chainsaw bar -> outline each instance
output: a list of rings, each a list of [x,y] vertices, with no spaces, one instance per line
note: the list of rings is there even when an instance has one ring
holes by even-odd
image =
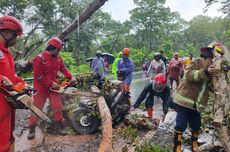
[[[51,123],[51,119],[42,111],[33,104],[33,98],[32,98],[29,96],[25,94],[25,95],[20,96],[16,99],[20,101],[27,107],[37,116],[41,119],[41,120],[46,121]]]
[[[97,98],[101,96],[101,94],[99,93],[88,91],[81,91],[74,87],[68,87],[66,88],[62,87],[58,90],[55,90],[51,89],[51,91],[58,92],[58,93],[62,93],[72,95],[78,95],[82,96],[89,97]]]

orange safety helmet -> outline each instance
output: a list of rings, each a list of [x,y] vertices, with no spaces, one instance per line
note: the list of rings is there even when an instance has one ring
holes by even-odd
[[[210,48],[211,48],[215,49],[213,50],[221,54],[222,56],[225,52],[225,48],[226,49],[224,45],[224,44],[217,42],[213,42],[215,43],[211,43],[207,46]]]
[[[48,42],[48,45],[51,45],[58,49],[62,49],[63,45],[63,43],[59,38],[55,37],[51,38]]]
[[[130,55],[130,49],[128,48],[124,48],[122,52],[123,55]]]
[[[13,30],[15,31],[17,36],[18,36],[22,35],[23,31],[23,29],[22,25],[20,21],[14,17],[10,16],[2,16],[4,17],[0,17],[0,29],[6,29]]]

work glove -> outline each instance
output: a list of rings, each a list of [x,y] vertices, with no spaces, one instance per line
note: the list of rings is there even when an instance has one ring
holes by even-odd
[[[218,75],[220,71],[220,70],[214,67],[214,65],[212,65],[208,67],[208,72],[209,76],[214,77]]]
[[[4,86],[12,86],[13,84],[7,77],[3,76],[2,82]]]
[[[72,76],[70,80],[70,83],[76,83],[76,81],[75,77]]]
[[[53,82],[51,86],[51,89],[55,90],[59,90],[60,89],[59,85],[55,82]]]

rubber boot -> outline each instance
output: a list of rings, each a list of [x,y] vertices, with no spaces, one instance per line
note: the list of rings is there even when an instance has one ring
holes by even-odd
[[[193,152],[197,151],[198,147],[198,142],[197,142],[199,134],[199,130],[197,131],[190,131],[192,132],[191,141],[191,151]]]
[[[148,107],[147,109],[147,113],[150,120],[152,120],[153,114],[153,108],[152,107]]]
[[[15,150],[15,142],[12,142],[10,145],[10,147],[9,152],[14,152]]]
[[[32,140],[30,139],[34,139],[35,135],[35,127],[37,126],[31,126],[29,127],[30,131],[29,129],[29,135],[28,133],[27,139]]]
[[[63,129],[63,127],[62,122],[57,122],[56,121],[55,126],[56,133],[62,136],[66,135],[66,133]]]
[[[181,132],[174,130],[174,138],[173,142],[174,142],[173,152],[182,152],[181,147],[182,136],[182,132]]]

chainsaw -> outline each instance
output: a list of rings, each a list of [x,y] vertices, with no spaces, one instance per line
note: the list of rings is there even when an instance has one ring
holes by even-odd
[[[13,107],[16,109],[29,109],[37,116],[42,120],[47,122],[51,123],[51,119],[43,112],[33,104],[33,100],[32,96],[36,94],[38,91],[32,88],[26,88],[22,90],[18,91],[19,90],[15,89],[15,86],[6,86],[0,85],[0,92],[4,94],[8,103]]]

